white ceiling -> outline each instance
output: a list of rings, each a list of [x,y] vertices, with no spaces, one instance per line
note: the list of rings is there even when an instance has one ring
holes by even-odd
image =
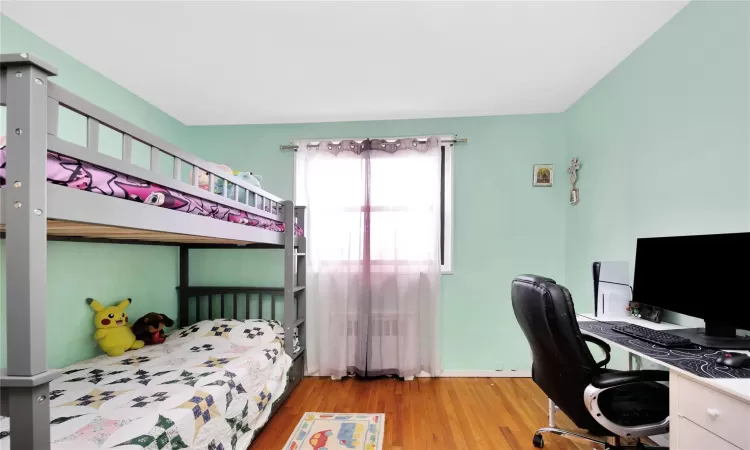
[[[687,1],[570,1],[442,2],[233,2],[204,1],[128,2],[12,1],[3,3],[3,13],[33,32],[188,125],[315,122],[563,112],[682,8]]]

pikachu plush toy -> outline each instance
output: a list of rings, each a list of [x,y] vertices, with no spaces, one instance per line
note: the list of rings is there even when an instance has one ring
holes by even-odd
[[[128,323],[128,317],[125,311],[132,301],[129,297],[118,304],[114,306],[104,307],[97,301],[89,297],[86,301],[92,309],[96,312],[94,322],[97,329],[94,336],[100,347],[108,356],[121,356],[126,350],[133,349],[138,349],[144,347],[144,341],[137,340]]]

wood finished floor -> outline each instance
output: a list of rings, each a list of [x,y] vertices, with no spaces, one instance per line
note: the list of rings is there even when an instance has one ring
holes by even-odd
[[[327,378],[310,377],[304,379],[252,444],[249,450],[281,450],[304,412],[369,413],[383,412],[387,415],[383,450],[444,450],[473,449],[502,450],[534,449],[531,440],[536,429],[547,425],[547,398],[529,378],[422,378],[407,382],[393,379],[331,381]],[[588,443],[546,435],[544,448],[566,450],[586,450],[602,448]],[[564,414],[557,412],[557,427],[573,430],[577,429]]]

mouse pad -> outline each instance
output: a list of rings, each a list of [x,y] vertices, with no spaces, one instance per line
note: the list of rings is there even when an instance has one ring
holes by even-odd
[[[667,349],[611,330],[612,326],[626,325],[622,322],[611,322],[583,321],[578,325],[583,330],[617,343],[634,351],[645,354],[668,365],[672,365],[698,376],[708,378],[750,378],[750,368],[732,368],[717,364],[716,360],[722,351],[714,349],[709,349],[695,344],[693,348],[681,348]]]

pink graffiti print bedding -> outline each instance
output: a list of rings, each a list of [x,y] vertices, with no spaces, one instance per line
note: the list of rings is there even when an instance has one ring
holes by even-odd
[[[191,195],[182,193],[141,179],[119,173],[112,170],[51,152],[47,152],[47,182],[71,188],[124,199],[155,206],[240,224],[257,227],[276,232],[284,232],[285,226],[283,222],[273,220]],[[6,185],[6,149],[3,145],[0,149],[0,185]],[[295,225],[295,235],[302,236],[301,228]]]

